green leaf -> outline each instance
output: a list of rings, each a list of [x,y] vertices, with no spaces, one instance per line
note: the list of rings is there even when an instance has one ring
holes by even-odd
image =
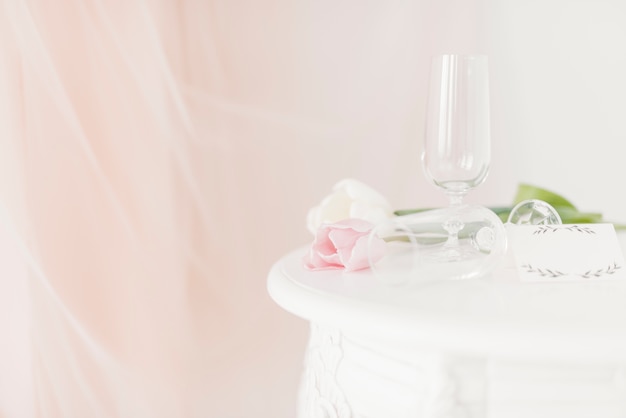
[[[526,200],[535,199],[545,201],[556,209],[560,216],[563,223],[568,224],[600,223],[605,222],[601,213],[591,212],[580,212],[573,203],[561,195],[543,188],[523,183],[520,183],[512,206],[489,207],[503,222],[506,222],[511,211],[515,205],[522,201]],[[432,208],[419,208],[415,209],[406,209],[394,211],[394,215],[403,216],[434,209]],[[626,230],[626,224],[622,224],[612,223],[617,230]]]
[[[518,189],[514,201],[514,205],[515,205],[525,200],[535,199],[545,201],[557,209],[560,208],[567,208],[576,210],[576,207],[568,200],[564,197],[556,193],[543,188],[523,183],[518,185]]]
[[[600,223],[603,221],[603,217],[601,213],[580,212],[577,210],[570,207],[563,207],[555,206],[555,208],[559,214],[563,223],[565,224],[588,223]]]
[[[589,223],[599,223],[603,222],[603,217],[601,213],[579,212],[579,211],[568,206],[557,206],[555,208],[564,224]],[[491,210],[498,215],[503,222],[506,222],[513,207],[490,207]]]
[[[399,216],[411,215],[412,214],[423,212],[430,210],[432,210],[432,208],[415,208],[411,209],[406,209],[398,210],[394,211],[394,215]]]

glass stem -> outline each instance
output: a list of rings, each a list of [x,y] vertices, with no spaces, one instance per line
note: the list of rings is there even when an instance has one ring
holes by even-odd
[[[453,248],[458,246],[458,233],[463,229],[465,225],[459,218],[455,216],[445,221],[443,225],[444,229],[448,232],[448,237],[446,242],[444,246],[449,248]]]
[[[448,238],[444,246],[449,249],[458,247],[458,234],[465,226],[465,225],[458,216],[454,216],[449,219],[445,221],[443,225],[444,229],[448,232]],[[450,203],[450,207],[455,208],[461,206],[462,204],[465,193],[453,192],[449,192],[447,193]]]
[[[445,193],[447,194],[450,204],[451,207],[457,207],[462,205],[463,199],[465,195],[465,193],[461,192],[449,192]]]

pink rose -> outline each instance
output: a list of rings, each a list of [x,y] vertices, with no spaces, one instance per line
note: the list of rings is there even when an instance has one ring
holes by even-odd
[[[317,232],[308,254],[304,258],[305,267],[310,270],[337,269],[344,269],[349,272],[369,267],[368,254],[368,244],[369,234],[374,225],[369,222],[359,219],[347,219],[335,223],[322,225]],[[384,257],[385,243],[381,238],[374,238],[371,244],[370,253],[373,263]]]

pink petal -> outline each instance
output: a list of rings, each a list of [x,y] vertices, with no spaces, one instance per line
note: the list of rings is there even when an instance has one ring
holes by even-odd
[[[350,229],[336,229],[329,232],[329,239],[332,243],[335,248],[336,252],[340,253],[346,250],[350,251],[354,246],[357,239],[363,234]]]
[[[352,250],[350,258],[344,265],[346,271],[354,271],[371,267],[370,266],[370,262],[368,254],[373,264],[383,257],[385,252],[385,241],[377,237],[373,237],[371,243],[369,241],[369,236],[361,236],[356,242]]]
[[[303,259],[305,267],[310,270],[334,269],[345,268],[347,272],[369,267],[368,251],[373,251],[372,256],[373,263],[381,258],[384,253],[384,242],[379,237],[372,242],[372,247],[368,248],[369,234],[373,225],[366,221],[359,219],[346,219],[335,223],[324,225],[318,229],[317,233],[308,253]]]
[[[321,254],[330,255],[336,253],[336,249],[335,245],[332,241],[329,236],[332,231],[328,226],[324,226],[317,231],[316,235],[311,247]]]
[[[341,263],[339,256],[336,252],[329,254],[323,254],[316,246],[314,241],[308,253],[303,259],[306,268],[312,270],[331,268],[342,268],[344,263]]]

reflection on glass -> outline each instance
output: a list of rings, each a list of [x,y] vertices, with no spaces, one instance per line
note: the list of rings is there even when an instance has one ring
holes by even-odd
[[[535,199],[528,200],[525,200],[519,203],[512,209],[506,224],[521,225],[558,225],[563,224],[559,214],[554,207],[544,201]]]

